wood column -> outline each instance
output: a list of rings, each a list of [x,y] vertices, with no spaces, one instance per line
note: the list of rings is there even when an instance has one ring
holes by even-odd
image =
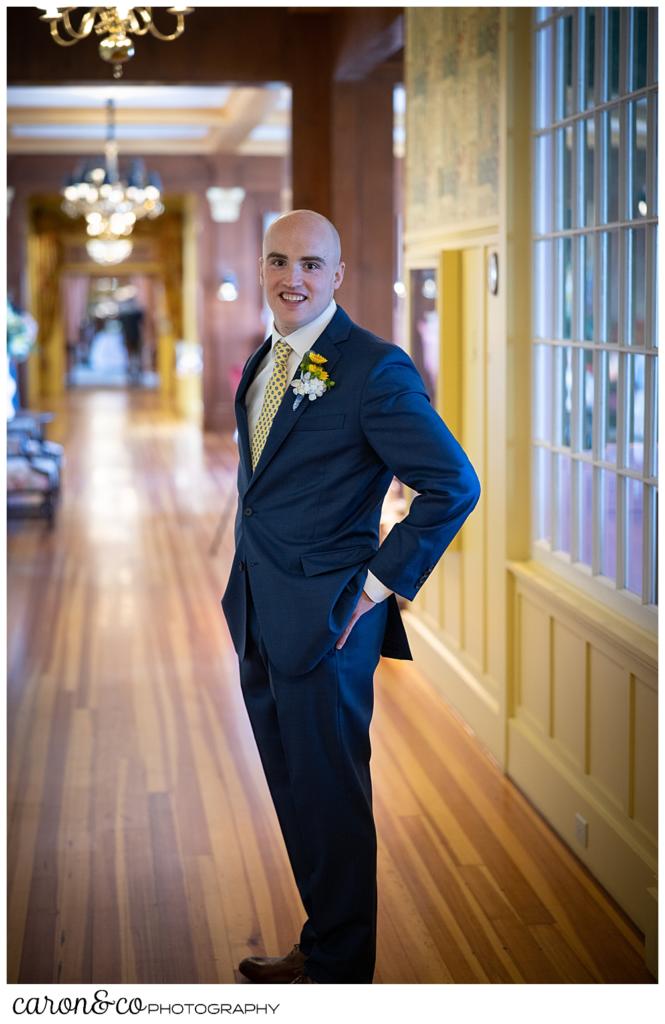
[[[392,335],[393,283],[395,252],[393,125],[392,92],[396,74],[392,67],[387,69],[380,68],[361,81],[335,83],[332,126],[333,142],[333,219],[340,233],[346,266],[345,282],[339,292],[339,300],[353,318],[364,326],[388,340]]]
[[[292,89],[292,209],[313,209],[328,217],[332,217],[332,166],[331,143],[332,79],[332,38],[329,26],[321,15],[302,15],[293,21],[289,37],[291,59],[286,68]]]

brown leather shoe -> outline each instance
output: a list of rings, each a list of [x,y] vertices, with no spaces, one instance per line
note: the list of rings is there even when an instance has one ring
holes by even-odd
[[[256,956],[243,959],[239,965],[239,971],[252,982],[260,983],[282,984],[291,983],[303,974],[303,967],[306,957],[301,951],[299,944],[295,944],[288,955],[281,957],[262,957]]]

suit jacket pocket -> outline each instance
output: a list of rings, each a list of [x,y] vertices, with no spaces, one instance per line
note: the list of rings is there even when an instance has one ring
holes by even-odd
[[[343,427],[345,418],[345,413],[335,414],[324,414],[318,413],[313,410],[305,410],[296,423],[293,428],[294,432],[300,430],[324,430],[335,429]]]
[[[301,555],[301,563],[305,575],[311,576],[334,571],[338,569],[354,565],[359,565],[363,562],[370,559],[375,553],[375,549],[365,545],[360,545],[352,547],[332,549],[324,551],[311,552]]]

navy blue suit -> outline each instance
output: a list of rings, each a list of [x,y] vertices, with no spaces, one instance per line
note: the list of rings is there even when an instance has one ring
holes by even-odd
[[[376,932],[376,840],[371,801],[369,728],[373,704],[373,674],[380,654],[398,658],[412,657],[394,595],[359,618],[341,651],[334,646],[353,613],[369,570],[394,592],[412,600],[480,497],[479,481],[465,453],[431,406],[421,378],[407,354],[354,324],[340,307],[313,347],[326,361],[325,368],[336,385],[312,403],[306,397],[295,411],[291,387],[283,398],[256,469],[252,474],[244,399],[254,374],[272,343],[269,338],[246,364],[236,398],[240,458],[234,558],[222,604],[238,656],[244,698],[307,917],[300,939],[307,973],[320,982],[370,982],[374,972]],[[417,492],[408,514],[378,546],[381,504],[394,475]]]

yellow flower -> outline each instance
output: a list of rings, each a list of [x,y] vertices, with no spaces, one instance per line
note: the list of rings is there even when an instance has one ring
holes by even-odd
[[[326,357],[324,357],[312,351],[309,354],[309,358],[311,362],[315,363],[322,364],[328,361]]]
[[[329,375],[326,371],[322,370],[319,369],[317,375],[322,381],[328,380],[329,376]]]
[[[311,373],[312,374],[318,375],[319,369],[319,367],[312,363],[307,364],[307,371]]]

